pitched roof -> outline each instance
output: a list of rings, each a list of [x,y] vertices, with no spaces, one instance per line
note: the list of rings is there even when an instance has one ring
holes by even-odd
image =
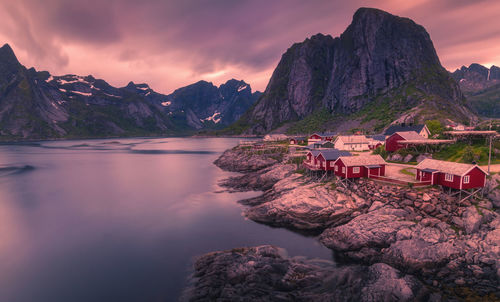
[[[379,165],[386,164],[385,160],[379,155],[362,155],[360,156],[351,156],[347,157],[343,156],[339,157],[339,160],[343,160],[341,161],[347,166],[358,166],[375,165]]]
[[[426,138],[418,134],[417,132],[413,131],[406,131],[402,132],[398,132],[394,133],[400,135],[403,139],[408,140],[426,140]]]
[[[374,135],[368,136],[366,137],[373,139],[371,140],[381,141],[385,141],[385,137],[386,139],[385,135],[381,134],[382,135]]]
[[[308,152],[311,152],[314,157],[318,156],[319,155],[321,151],[319,150],[311,150]]]
[[[430,169],[437,170],[441,172],[455,175],[462,176],[466,174],[471,170],[476,167],[477,167],[486,174],[488,173],[476,165],[470,164],[460,163],[430,159],[425,159],[419,163],[415,168],[422,170],[426,169]]]
[[[369,142],[369,141],[366,136],[362,135],[351,135],[349,136],[338,136],[336,140],[340,140],[344,142],[344,144],[368,144]]]
[[[339,157],[344,156],[351,156],[353,155],[349,152],[336,149],[331,149],[329,150],[324,150],[320,151],[325,160],[337,160]]]
[[[384,135],[391,135],[397,132],[401,132],[414,131],[418,133],[420,133],[425,126],[424,124],[419,124],[421,125],[393,125],[389,127],[385,130]]]

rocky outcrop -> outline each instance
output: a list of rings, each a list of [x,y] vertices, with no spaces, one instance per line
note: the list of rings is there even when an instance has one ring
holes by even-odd
[[[271,171],[287,171],[277,177],[270,178],[262,195],[241,202],[248,206],[244,211],[245,216],[259,223],[315,234],[321,233],[320,240],[324,245],[333,250],[339,259],[353,260],[371,265],[381,262],[414,275],[435,288],[453,296],[456,288],[472,288],[476,299],[486,295],[500,296],[500,216],[494,209],[494,204],[487,199],[458,201],[458,196],[450,196],[434,188],[418,189],[385,185],[363,179],[346,186],[329,182],[315,182],[305,175],[294,173],[291,166],[279,163],[247,174],[249,178],[262,176]],[[496,178],[489,180],[487,188],[491,194],[495,189]],[[241,161],[244,167],[249,164]]]
[[[490,179],[487,179],[485,189],[487,193],[488,198],[496,208],[500,208],[500,174],[494,174],[496,175],[492,175]]]
[[[288,258],[284,250],[271,246],[260,246],[249,248],[242,248],[206,254],[198,258],[196,262],[191,286],[186,291],[181,300],[188,301],[341,301],[427,301],[431,299],[440,299],[437,295],[432,296],[425,286],[413,276],[405,274],[383,263],[374,264],[368,267],[353,265],[337,267],[332,262],[321,260],[309,260],[299,257]]]
[[[278,153],[263,153],[253,152],[250,147],[243,147],[239,146],[225,151],[215,162],[213,163],[222,169],[233,172],[255,172],[271,166],[278,163],[282,159],[282,154]]]
[[[285,52],[275,70],[263,95],[256,104],[242,119],[239,124],[247,125],[249,133],[265,133],[285,123],[302,119],[321,109],[333,114],[346,115],[356,113],[371,104],[375,110],[380,106],[390,107],[392,112],[402,113],[417,106],[423,106],[432,111],[460,120],[467,119],[471,113],[463,106],[464,99],[458,85],[441,65],[429,35],[423,27],[406,18],[401,18],[380,10],[368,8],[361,8],[354,14],[352,22],[340,37],[334,38],[328,35],[317,34],[300,43],[296,43]],[[384,97],[398,102],[383,103]]]

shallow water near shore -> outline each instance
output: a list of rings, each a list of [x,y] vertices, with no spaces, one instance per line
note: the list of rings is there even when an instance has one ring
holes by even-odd
[[[245,246],[272,244],[285,248],[292,256],[300,255],[332,260],[332,253],[311,237],[306,237],[284,229],[271,228],[248,220],[241,216],[242,207],[236,200],[256,196],[258,192],[242,193],[214,193],[222,189],[216,185],[219,180],[232,174],[221,170],[212,163],[223,151],[236,145],[240,139],[230,138],[164,138],[160,139],[118,139],[61,141],[8,145],[0,145],[0,301],[175,301],[184,287],[194,257],[208,252]]]

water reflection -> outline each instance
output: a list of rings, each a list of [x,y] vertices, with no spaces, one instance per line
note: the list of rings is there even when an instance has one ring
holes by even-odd
[[[9,145],[0,145],[0,166],[8,169],[0,171],[0,301],[174,301],[182,288],[193,257],[210,251],[263,244],[273,244],[287,248],[291,254],[331,259],[331,253],[314,240],[282,229],[273,229],[244,219],[236,200],[255,196],[256,193],[218,193],[217,180],[230,175],[211,164],[221,152],[237,143],[238,139],[200,139],[170,138],[166,139],[127,139],[64,141]]]

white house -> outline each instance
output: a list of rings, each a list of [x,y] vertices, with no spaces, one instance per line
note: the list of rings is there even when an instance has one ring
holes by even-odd
[[[334,144],[334,148],[339,150],[354,151],[365,151],[369,150],[369,147],[370,141],[366,136],[362,135],[351,135],[349,136],[339,136],[335,139]]]

